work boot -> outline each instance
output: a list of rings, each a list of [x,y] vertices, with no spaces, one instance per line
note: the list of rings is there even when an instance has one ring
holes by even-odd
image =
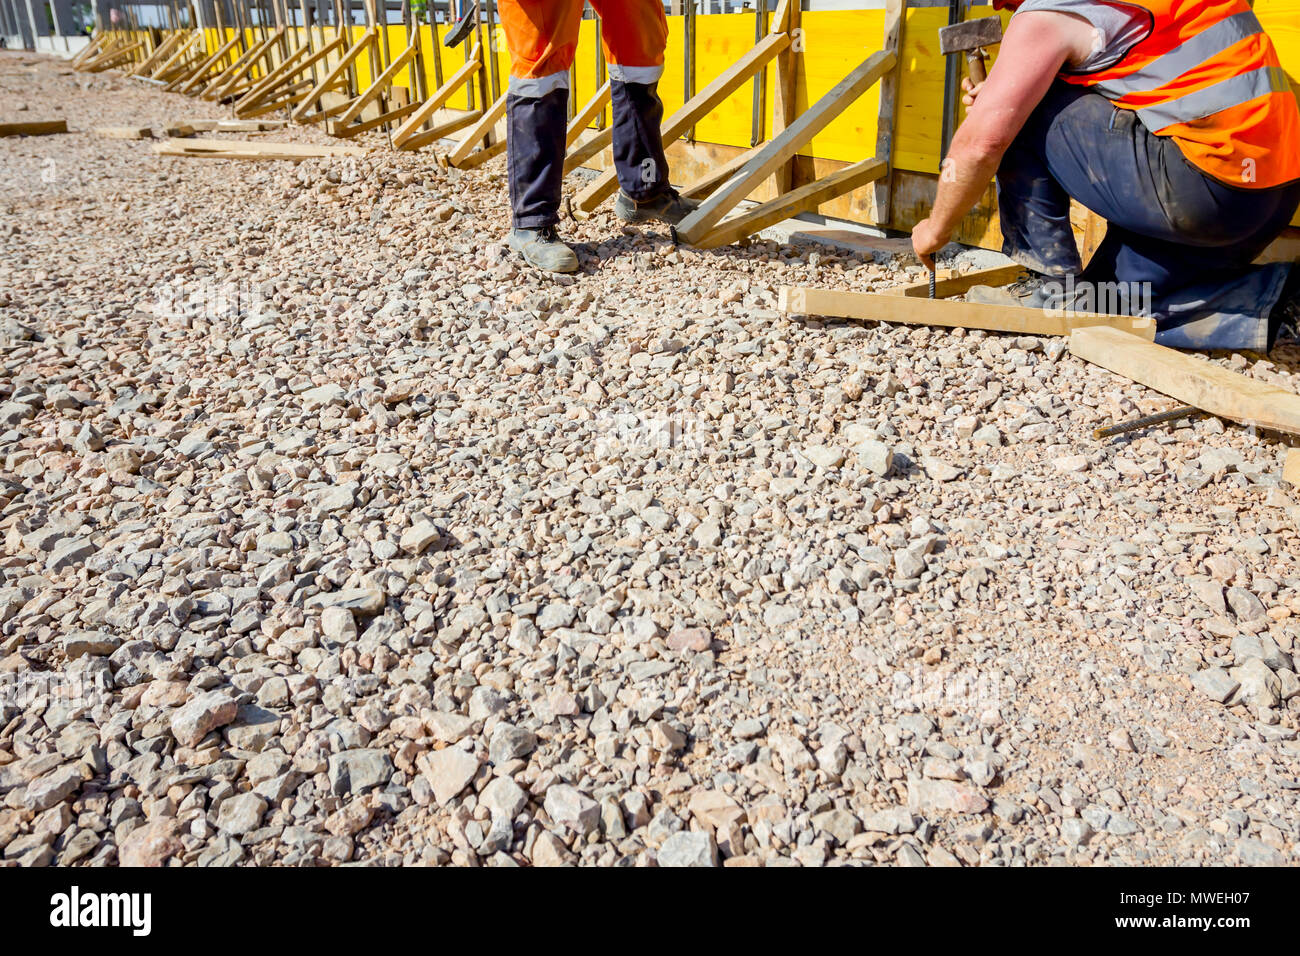
[[[617,217],[627,223],[638,223],[652,221],[661,221],[675,226],[700,205],[697,201],[683,198],[673,189],[667,187],[662,193],[650,199],[637,201],[621,189],[615,201],[614,212]]]
[[[508,246],[521,255],[528,264],[545,271],[557,273],[572,273],[577,271],[579,267],[578,257],[571,248],[560,240],[554,226],[546,226],[536,230],[513,228],[508,237]]]
[[[1278,300],[1268,317],[1269,337],[1268,350],[1281,346],[1294,346],[1300,344],[1300,267],[1292,267]]]

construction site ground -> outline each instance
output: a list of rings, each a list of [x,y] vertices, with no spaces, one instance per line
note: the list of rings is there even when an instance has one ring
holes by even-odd
[[[763,240],[705,253],[674,247],[665,227],[625,228],[609,210],[562,228],[581,253],[581,273],[555,279],[525,268],[503,244],[510,213],[501,157],[469,172],[440,169],[431,150],[395,154],[375,132],[367,157],[266,163],[155,156],[148,141],[108,139],[93,128],[230,117],[227,110],[113,74],[79,74],[59,60],[0,54],[0,121],[67,118],[69,134],[0,140],[0,847],[5,863],[799,865],[1249,864],[1298,862],[1300,777],[1296,494],[1280,479],[1283,442],[1207,416],[1105,442],[1091,431],[1174,403],[1070,355],[1063,340],[809,319],[776,311],[781,285],[872,291],[923,277],[894,241],[877,254]],[[1299,350],[1212,359],[1296,391]],[[326,143],[321,129],[288,127],[262,139]]]

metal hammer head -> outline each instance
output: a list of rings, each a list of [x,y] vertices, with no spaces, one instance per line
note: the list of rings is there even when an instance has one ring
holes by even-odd
[[[990,16],[943,27],[939,29],[940,52],[944,55],[969,51],[1000,43],[1002,36],[1002,20],[996,16]]]

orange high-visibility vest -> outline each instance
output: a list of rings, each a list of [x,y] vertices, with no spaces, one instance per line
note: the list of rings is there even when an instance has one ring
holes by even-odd
[[[1246,188],[1267,188],[1300,179],[1300,109],[1272,44],[1245,0],[1124,0],[1124,5],[1149,10],[1153,30],[1114,65],[1093,73],[1061,73],[1061,79],[1093,88],[1121,108],[1132,110],[1150,132],[1174,139],[1189,162],[1220,181]]]

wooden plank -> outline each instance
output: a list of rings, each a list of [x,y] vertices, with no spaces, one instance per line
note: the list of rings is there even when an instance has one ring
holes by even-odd
[[[793,43],[776,59],[772,135],[776,137],[796,120],[798,113],[797,98],[799,73],[803,57],[803,43]],[[783,32],[789,35],[802,37],[801,28],[801,3],[784,2],[773,18],[772,32]],[[776,196],[790,191],[794,184],[794,157],[780,166],[773,178],[773,190]]]
[[[474,110],[466,112],[443,123],[409,137],[398,148],[404,151],[416,150],[449,136],[479,121],[482,116],[482,111]]]
[[[344,75],[355,60],[375,42],[378,33],[373,29],[368,29],[357,42],[342,55],[339,60],[312,90],[312,95],[291,114],[293,120],[300,123],[304,122],[320,95],[333,88]]]
[[[393,145],[401,148],[411,139],[421,134],[420,127],[432,117],[482,66],[481,48],[475,46],[468,61],[458,70],[423,103],[393,134]],[[418,149],[417,145],[410,149]]]
[[[835,291],[796,287],[781,287],[779,294],[779,310],[789,313],[917,325],[979,329],[1030,335],[1067,335],[1075,329],[1093,326],[1111,326],[1151,341],[1154,337],[1156,324],[1148,318],[1087,313],[1058,313],[1015,306],[1008,307],[867,293]]]
[[[115,126],[93,128],[93,132],[106,138],[124,140],[136,140],[152,138],[152,129],[148,127]]]
[[[203,63],[197,68],[191,76],[178,86],[176,91],[185,94],[189,94],[202,82],[209,77],[212,71],[239,41],[239,37],[232,37],[223,44]]]
[[[566,149],[572,146],[582,132],[588,128],[602,113],[611,100],[611,83],[607,80],[592,97],[578,112],[568,126],[566,132]]]
[[[721,223],[696,244],[699,249],[710,249],[729,244],[800,213],[814,210],[822,203],[874,181],[887,172],[888,163],[874,158],[861,161],[815,182],[796,188],[741,215]]]
[[[380,114],[368,120],[357,123],[346,123],[342,120],[334,120],[330,122],[327,128],[330,134],[337,137],[350,138],[373,129],[393,123],[408,116],[418,108],[419,103],[409,103]]]
[[[774,33],[767,36],[693,97],[663,123],[661,134],[665,148],[678,139],[699,120],[748,81],[791,44],[787,33]],[[588,214],[593,211],[618,188],[616,170],[610,169],[594,180],[575,197],[575,210]]]
[[[59,120],[15,122],[11,123],[0,123],[0,137],[15,136],[32,136],[68,133],[66,120]]]
[[[463,169],[473,168],[505,152],[508,140],[503,138],[494,143],[485,146],[472,152],[459,161],[458,168]]]
[[[242,111],[265,102],[276,94],[277,89],[290,83],[296,77],[300,76],[316,63],[323,59],[342,42],[337,37],[333,43],[315,54],[309,55],[306,60],[301,60],[302,55],[311,53],[306,45],[300,46],[280,63],[278,67],[257,83],[232,106],[237,115],[241,115]]]
[[[279,120],[215,119],[217,120],[193,119],[187,120],[183,124],[196,131],[245,132],[255,132],[282,129],[288,125],[287,121]]]
[[[875,155],[890,163],[890,170],[874,185],[875,221],[881,225],[887,225],[890,219],[893,157],[893,147],[898,95],[902,70],[902,56],[896,58],[895,66],[882,77],[877,124],[877,137]],[[897,54],[901,51],[901,34],[905,19],[906,0],[886,0],[883,49],[893,51]]]
[[[190,139],[169,139],[155,146],[155,151],[178,150],[185,154],[202,154],[212,152],[240,152],[248,154],[271,153],[308,157],[363,155],[368,152],[367,148],[278,142],[263,140],[227,140],[194,138]]]
[[[358,118],[368,104],[380,96],[383,91],[390,86],[395,78],[416,55],[416,47],[408,46],[372,83],[353,100],[348,110],[335,122],[340,125],[350,124]]]
[[[148,74],[150,79],[160,79],[186,56],[194,45],[202,40],[202,36],[196,32],[188,38],[165,62]]]
[[[1281,478],[1293,486],[1300,487],[1300,449],[1292,448],[1287,450],[1282,471]]]
[[[507,94],[502,94],[468,131],[465,137],[453,151],[445,158],[448,164],[458,167],[469,157],[474,148],[493,128],[499,121],[506,111]]]
[[[566,152],[563,170],[566,175],[606,149],[612,144],[612,125],[585,136],[580,136],[576,144]]]
[[[765,144],[753,160],[681,222],[677,229],[678,236],[688,243],[700,242],[725,214],[748,195],[806,143],[894,66],[896,55],[891,51],[878,51],[865,60],[780,134]]]
[[[232,94],[236,84],[248,76],[259,61],[268,56],[269,52],[278,41],[284,30],[283,26],[271,34],[251,49],[245,60],[231,69],[213,88],[204,91],[201,98],[210,99],[220,99]]]
[[[1069,348],[1072,354],[1208,413],[1247,425],[1300,435],[1300,396],[1283,388],[1220,367],[1199,356],[1158,345],[1112,328],[1076,329],[1070,336]]]
[[[165,39],[154,51],[131,70],[126,73],[127,76],[137,77],[146,75],[152,71],[153,67],[169,56],[176,46],[184,39],[183,34],[177,33]]]
[[[964,294],[976,285],[1001,286],[1018,280],[1026,274],[1026,269],[1018,264],[1009,264],[958,275],[950,274],[942,275],[936,280],[935,294],[938,299]],[[929,297],[929,279],[924,281],[883,290],[881,294],[925,298]]]

